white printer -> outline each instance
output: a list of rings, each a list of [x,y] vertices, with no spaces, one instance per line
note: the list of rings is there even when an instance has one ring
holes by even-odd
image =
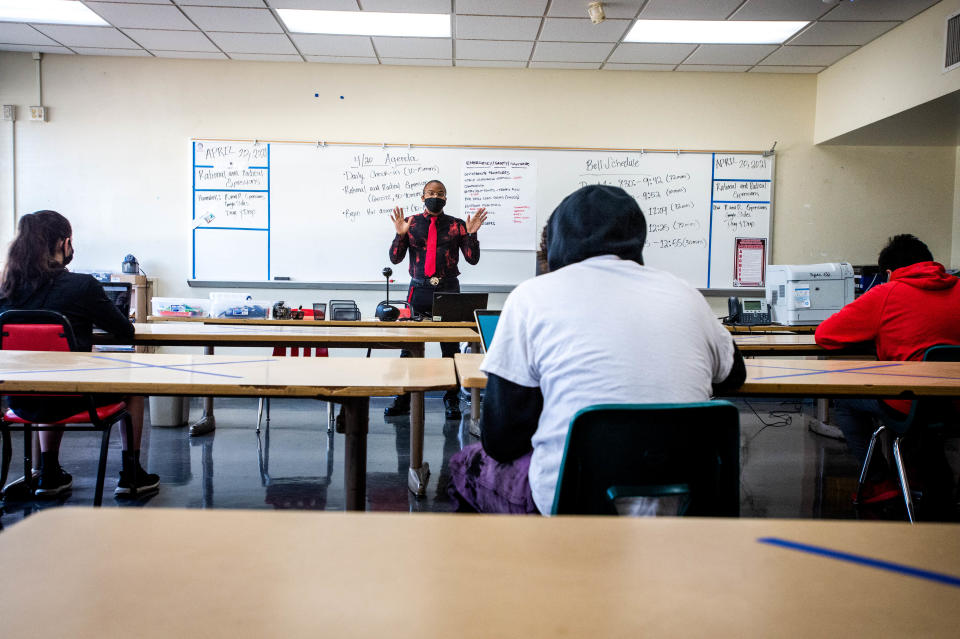
[[[854,273],[851,264],[844,262],[801,265],[768,265],[766,273],[766,300],[771,309],[771,322],[783,325],[816,325],[847,304],[854,300]]]

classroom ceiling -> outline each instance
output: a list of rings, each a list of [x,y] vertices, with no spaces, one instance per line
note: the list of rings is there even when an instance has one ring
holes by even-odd
[[[817,73],[939,1],[936,0],[624,0],[604,2],[607,21],[593,25],[587,16],[587,0],[165,0],[83,1],[112,27],[73,26],[0,21],[0,50],[29,51],[64,54],[400,65],[676,71]],[[276,9],[307,9],[430,13],[452,14],[454,38],[363,37],[290,33],[279,19]],[[623,43],[623,39],[634,19],[744,20],[808,20],[812,23],[782,45],[719,45]]]

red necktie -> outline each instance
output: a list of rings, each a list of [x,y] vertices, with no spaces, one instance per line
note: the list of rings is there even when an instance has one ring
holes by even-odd
[[[426,257],[425,256],[424,272],[427,277],[431,277],[435,274],[436,268],[437,231],[436,224],[436,216],[430,216],[430,225],[427,238]]]

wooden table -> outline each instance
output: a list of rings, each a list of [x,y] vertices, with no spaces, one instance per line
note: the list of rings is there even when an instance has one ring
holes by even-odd
[[[345,326],[336,326],[326,322],[312,322],[308,326],[299,321],[276,325],[251,323],[265,320],[232,320],[233,324],[210,324],[202,322],[164,322],[135,324],[134,344],[156,346],[203,346],[207,355],[213,355],[215,347],[270,347],[283,346],[349,348],[406,349],[415,357],[423,357],[426,342],[476,342],[479,338],[478,333],[470,328],[441,327],[429,322],[383,322],[351,323]],[[418,495],[424,495],[429,477],[429,466],[423,462],[424,422],[423,392],[412,392],[411,397],[411,449],[408,485],[411,491]],[[190,435],[202,435],[214,431],[213,397],[205,397],[204,414],[190,429]],[[111,337],[99,336],[100,343],[111,343]]]
[[[108,637],[388,637],[419,639],[426,637],[638,637],[795,638],[956,637],[960,619],[960,525],[736,519],[474,516],[139,509],[57,509],[33,515],[0,535],[0,593],[5,637]],[[57,592],[55,611],[42,592]]]
[[[802,325],[790,326],[772,324],[768,325],[740,326],[728,325],[724,325],[728,331],[735,334],[750,333],[782,333],[805,334],[812,334],[816,331],[817,325]]]
[[[894,362],[870,360],[764,360],[752,359],[746,361],[747,381],[731,396],[866,397],[912,399],[924,397],[960,397],[960,362]],[[486,375],[480,370],[483,354],[456,354],[455,359],[457,374],[462,386],[469,389],[475,399],[486,385]]]
[[[415,321],[396,321],[388,322],[377,320],[315,320],[311,319],[297,320],[285,320],[254,318],[237,318],[185,317],[155,316],[151,315],[147,318],[147,322],[191,322],[228,325],[232,324],[247,325],[292,326],[326,326],[349,327],[387,327],[408,328],[423,327],[464,328],[476,328],[476,323],[472,321],[433,321],[429,320]]]
[[[342,404],[344,416],[346,505],[348,509],[362,510],[365,504],[366,442],[370,396],[449,389],[455,385],[454,367],[449,359],[389,358],[284,358],[265,356],[226,356],[167,354],[0,351],[0,394],[23,392],[48,393],[80,393],[103,392],[138,395],[205,395],[235,397],[295,397],[320,398]]]

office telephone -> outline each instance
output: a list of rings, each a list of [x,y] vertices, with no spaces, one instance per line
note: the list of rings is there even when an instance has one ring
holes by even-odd
[[[752,299],[748,298],[742,299],[734,296],[728,297],[728,316],[724,320],[725,324],[746,326],[770,324],[770,310],[764,299],[760,299],[756,298]]]

